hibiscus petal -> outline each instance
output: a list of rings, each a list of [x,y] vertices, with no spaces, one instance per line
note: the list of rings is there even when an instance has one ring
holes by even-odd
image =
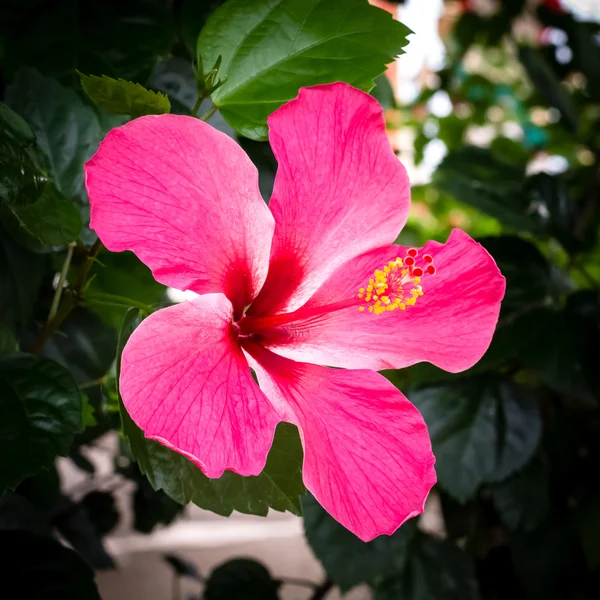
[[[148,438],[156,440],[189,458],[210,478],[220,477],[225,469],[244,475],[258,475],[264,467],[269,449],[272,443],[276,424],[280,421],[272,405],[254,382],[246,360],[233,335],[231,321],[232,305],[222,294],[210,294],[156,312],[143,321],[130,338],[123,352],[120,381],[120,389],[127,412]]]
[[[91,205],[91,226],[108,249],[114,251],[132,250],[153,272],[156,279],[166,285],[199,293],[224,292],[239,311],[250,302],[260,289],[266,277],[274,221],[259,192],[257,170],[242,149],[230,138],[198,119],[174,115],[142,117],[109,132],[96,153],[85,166],[86,185]]]
[[[338,83],[301,89],[298,97],[282,107],[269,117],[269,139],[279,165],[270,205],[276,224],[268,278],[265,287],[248,313],[254,315],[292,310],[305,302],[319,286],[340,264],[366,251],[394,241],[406,221],[410,202],[409,182],[404,168],[394,154],[387,139],[381,107],[371,96],[344,83]]]
[[[345,371],[290,361],[252,344],[243,347],[251,354],[250,363],[255,370],[262,389],[275,405],[289,408],[287,418],[299,427],[304,449],[303,479],[306,486],[321,504],[334,518],[364,541],[369,541],[381,534],[391,534],[404,522],[422,512],[427,495],[435,482],[434,459],[426,426],[418,410],[388,381],[376,372],[363,370]]]
[[[451,372],[458,372],[473,366],[487,350],[495,329],[505,288],[505,281],[493,259],[485,249],[461,230],[453,230],[446,244],[429,241],[419,253],[432,255],[437,274],[423,276],[421,283],[424,295],[418,298],[415,305],[377,315],[366,311],[360,313],[356,306],[326,314],[306,318],[262,333],[261,342],[277,353],[296,360],[347,368],[368,368],[372,369],[403,368],[425,360]],[[376,269],[380,269],[390,261],[406,255],[408,248],[392,245],[363,254],[339,268],[299,313],[356,296],[360,287],[364,287]]]

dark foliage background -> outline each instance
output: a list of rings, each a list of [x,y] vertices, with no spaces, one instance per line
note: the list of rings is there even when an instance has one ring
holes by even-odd
[[[426,364],[386,374],[422,411],[432,436],[439,482],[431,496],[442,517],[432,530],[412,520],[393,535],[364,544],[332,520],[304,491],[300,474],[302,453],[294,427],[280,426],[264,473],[246,480],[232,473],[210,481],[182,457],[146,439],[121,409],[117,386],[120,353],[127,338],[143,317],[172,300],[134,255],[107,253],[87,226],[89,213],[81,168],[109,129],[142,114],[171,112],[199,115],[237,139],[259,168],[261,190],[268,201],[276,165],[265,138],[273,62],[289,67],[290,79],[278,85],[276,93],[292,98],[300,86],[341,79],[370,90],[371,82],[406,44],[407,30],[361,0],[339,3],[316,0],[205,1],[177,0],[90,1],[7,0],[0,7],[0,529],[2,587],[22,598],[98,598],[92,570],[115,568],[102,539],[118,525],[122,516],[114,492],[125,483],[133,488],[130,500],[134,529],[146,533],[177,518],[188,501],[225,516],[236,510],[264,516],[269,508],[303,515],[307,539],[328,576],[309,593],[321,599],[336,585],[344,591],[366,582],[378,600],[476,599],[583,600],[600,597],[600,288],[600,25],[577,21],[555,1],[502,0],[491,14],[479,14],[472,2],[448,2],[440,26],[448,52],[444,69],[428,75],[420,96],[409,105],[398,105],[386,79],[378,76],[373,92],[385,108],[390,130],[413,128],[415,163],[422,161],[430,144],[444,143],[448,152],[427,184],[413,187],[414,208],[399,241],[416,246],[431,238],[442,240],[457,225],[480,239],[507,277],[507,291],[496,335],[483,361],[464,374],[451,375]],[[175,556],[166,556],[176,578],[192,577],[204,598],[278,598],[283,586],[259,563],[236,559],[208,574]],[[260,72],[232,67],[231,47],[244,38],[247,9],[264,29],[266,43],[247,48],[249,56],[269,56],[272,66]],[[283,21],[320,39],[331,38],[319,62],[299,51],[292,59],[276,31]],[[120,435],[112,474],[99,476],[89,456],[110,431]],[[54,461],[65,455],[86,477],[72,489],[62,486]],[[368,23],[369,33],[360,39],[365,58],[357,61],[339,36],[352,40],[353,21]],[[450,111],[435,113],[431,99],[441,93],[450,101]]]

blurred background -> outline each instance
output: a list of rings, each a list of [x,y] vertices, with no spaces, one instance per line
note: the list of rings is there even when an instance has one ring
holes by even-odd
[[[384,374],[420,408],[431,431],[439,481],[422,516],[403,526],[396,535],[364,545],[330,519],[310,497],[303,498],[304,516],[260,508],[221,517],[206,501],[184,505],[173,485],[142,475],[121,432],[114,352],[130,305],[163,306],[191,295],[162,287],[132,254],[99,253],[88,295],[44,346],[41,354],[69,367],[86,399],[85,430],[77,435],[67,457],[57,459],[54,468],[27,479],[0,498],[0,530],[51,530],[95,569],[99,593],[104,600],[174,600],[230,598],[295,600],[344,597],[375,600],[600,599],[600,277],[600,0],[407,0],[403,2],[373,2],[413,30],[404,53],[377,80],[372,92],[384,108],[389,140],[410,175],[413,202],[408,222],[397,242],[418,247],[430,239],[445,241],[453,227],[465,230],[489,249],[508,281],[498,330],[486,357],[466,374],[452,375],[426,364]],[[6,3],[0,10],[1,91],[3,100],[31,125],[43,150],[49,149],[65,178],[74,170],[72,191],[85,225],[88,208],[79,182],[81,161],[96,149],[98,134],[69,162],[69,148],[87,136],[85,116],[93,114],[99,134],[126,120],[90,107],[72,67],[131,79],[168,96],[172,111],[189,115],[199,95],[192,65],[197,34],[221,1],[165,3],[174,25],[154,20],[153,2],[133,1],[118,28],[96,31],[84,18],[102,21],[102,11],[71,2]],[[45,321],[67,251],[14,232],[10,214],[2,215],[1,311],[6,321],[3,343],[24,348],[35,341],[35,328]],[[269,200],[277,165],[267,143],[241,138],[217,111],[208,122],[238,140],[259,169],[261,192]],[[75,65],[61,61],[80,9],[79,34],[87,40]],[[95,243],[94,233],[84,226],[81,239],[71,252],[74,268],[86,262],[84,247]],[[63,106],[51,120],[34,104]],[[53,129],[62,128],[59,150],[52,150]],[[23,287],[15,278],[26,272],[37,278]],[[111,44],[111,36],[131,36],[132,44]],[[199,113],[210,109],[210,100],[204,100]]]

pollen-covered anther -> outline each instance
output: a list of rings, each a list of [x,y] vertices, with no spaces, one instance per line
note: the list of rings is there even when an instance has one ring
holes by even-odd
[[[361,287],[358,292],[358,298],[363,301],[358,307],[362,313],[367,308],[369,313],[380,314],[398,309],[405,310],[407,306],[414,306],[418,298],[423,295],[423,289],[420,284],[423,277],[427,275],[434,275],[436,271],[433,256],[426,254],[419,258],[419,253],[417,249],[409,248],[404,258],[396,258],[380,269],[376,269],[366,287]]]

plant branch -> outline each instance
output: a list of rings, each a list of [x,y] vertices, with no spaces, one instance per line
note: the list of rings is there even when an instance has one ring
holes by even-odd
[[[55,313],[42,328],[37,337],[29,346],[28,351],[35,354],[39,352],[48,340],[59,328],[70,313],[81,301],[81,296],[85,286],[89,272],[103,246],[99,239],[87,250],[87,257],[80,270],[76,280],[73,286],[66,289],[62,294],[62,298],[59,297]]]
[[[67,254],[60,273],[55,292],[50,309],[47,321],[51,321],[56,315],[63,291],[64,286],[68,273],[72,258],[75,244],[71,243],[67,249]]]
[[[145,311],[145,312],[150,313],[154,312],[154,310],[151,306],[133,299],[126,297],[107,293],[93,292],[94,293],[85,294],[85,301],[86,301],[92,304],[135,307]]]
[[[202,103],[205,98],[202,94],[199,94],[196,102],[192,110],[191,115],[191,116],[196,117],[199,109]]]
[[[213,114],[217,111],[217,109],[216,105],[212,104],[211,108],[205,113],[198,118],[203,121],[208,121]]]

